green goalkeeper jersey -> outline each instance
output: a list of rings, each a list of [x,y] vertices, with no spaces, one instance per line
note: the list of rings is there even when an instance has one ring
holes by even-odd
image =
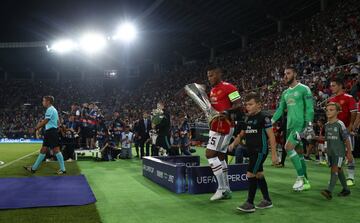
[[[300,128],[304,128],[308,122],[312,122],[314,117],[314,112],[313,99],[311,91],[309,87],[300,83],[298,83],[295,87],[291,88],[291,86],[282,93],[280,101],[279,106],[272,118],[272,122],[276,122],[283,114],[287,108],[287,129]]]

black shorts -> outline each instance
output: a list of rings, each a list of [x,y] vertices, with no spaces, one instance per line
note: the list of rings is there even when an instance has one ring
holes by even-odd
[[[247,171],[254,174],[258,173],[263,171],[263,163],[264,163],[266,159],[268,154],[266,153],[260,153],[252,152],[250,153],[249,154],[249,162]]]
[[[46,130],[44,134],[43,146],[52,149],[56,147],[60,146],[59,133],[57,128],[52,128],[47,130]]]
[[[170,150],[171,146],[170,145],[170,141],[168,136],[158,136],[156,140],[156,145],[157,147],[161,147],[165,149],[166,150]]]

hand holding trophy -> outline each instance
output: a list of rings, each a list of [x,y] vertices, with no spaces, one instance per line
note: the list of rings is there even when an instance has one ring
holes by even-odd
[[[207,117],[210,129],[210,130],[223,134],[227,134],[230,132],[231,126],[231,122],[230,118],[226,115],[222,113],[217,112],[212,106],[203,86],[199,84],[193,83],[185,86],[185,91],[189,97],[191,97],[198,106],[205,112],[205,116]]]

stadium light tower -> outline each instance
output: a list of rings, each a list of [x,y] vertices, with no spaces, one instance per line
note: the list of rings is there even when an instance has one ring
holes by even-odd
[[[47,46],[47,50],[49,51],[53,51],[59,53],[67,53],[72,51],[76,49],[77,48],[77,44],[73,41],[69,39],[65,39],[63,40],[55,41],[54,43],[49,46]]]
[[[88,34],[84,34],[79,43],[80,45],[81,50],[88,54],[93,54],[97,53],[102,50],[106,47],[107,43],[105,36],[102,35],[97,33],[86,33]]]
[[[113,37],[114,40],[120,40],[127,43],[133,41],[135,38],[136,40],[137,32],[136,28],[133,24],[126,22],[119,26],[118,30],[117,30],[115,35]]]

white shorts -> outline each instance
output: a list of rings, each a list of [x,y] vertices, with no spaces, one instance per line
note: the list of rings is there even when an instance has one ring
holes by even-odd
[[[318,143],[318,150],[324,152],[325,152],[325,145],[322,143]]]
[[[210,150],[217,151],[217,152],[226,153],[229,144],[234,132],[234,128],[231,128],[229,134],[224,135],[210,130],[209,135],[209,140],[206,148]]]

